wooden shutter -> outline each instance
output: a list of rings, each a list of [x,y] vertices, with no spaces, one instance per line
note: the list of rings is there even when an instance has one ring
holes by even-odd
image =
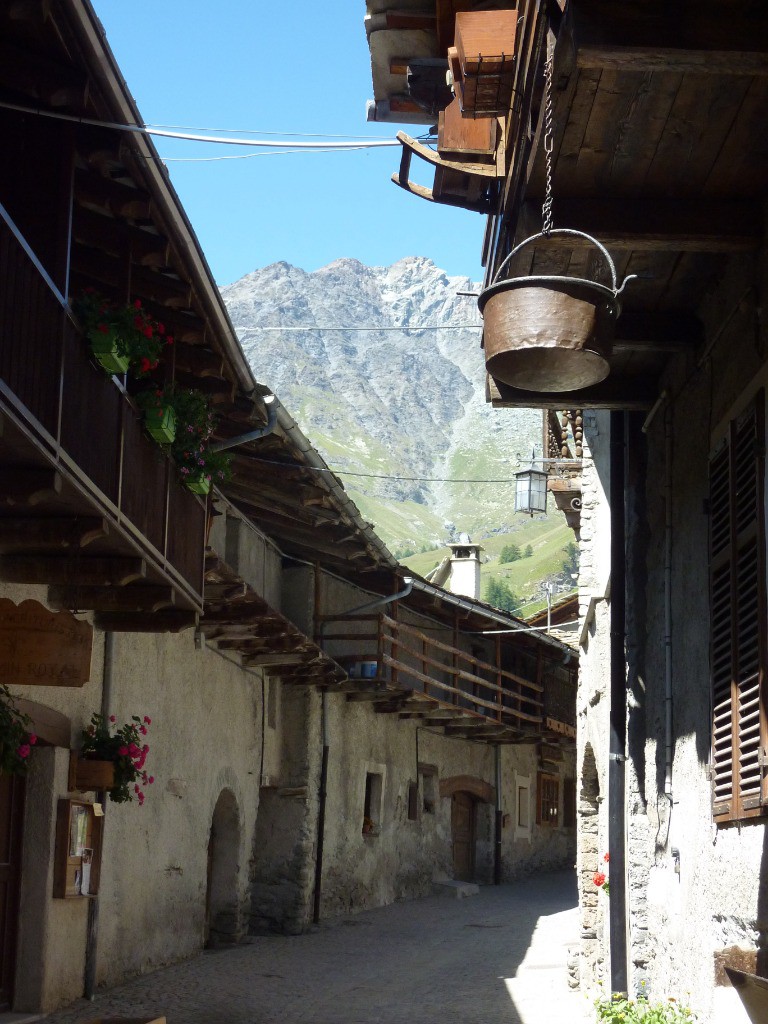
[[[712,755],[713,777],[713,812],[716,821],[733,821],[760,814],[768,798],[764,754],[768,737],[766,727],[765,660],[764,482],[764,429],[762,411],[764,399],[762,392],[753,408],[731,424],[729,436],[710,462],[710,560],[711,656],[713,715]]]

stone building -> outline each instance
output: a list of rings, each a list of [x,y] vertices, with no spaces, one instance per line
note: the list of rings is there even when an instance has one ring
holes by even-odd
[[[430,892],[434,882],[499,881],[544,866],[572,863],[575,845],[575,656],[570,648],[487,606],[405,575],[288,413],[247,365],[192,229],[149,138],[88,0],[21,1],[1,9],[4,57],[0,80],[0,113],[8,155],[0,175],[0,653],[3,677],[37,741],[17,748],[28,772],[0,775],[0,1008],[40,1012],[263,927],[297,933],[316,920]],[[210,442],[232,453],[232,480],[189,481],[169,453],[166,422],[155,445],[140,395],[193,393],[214,416],[213,436],[199,435],[205,460]],[[145,762],[140,750],[96,760],[83,756],[83,734],[94,714],[136,724],[147,739],[147,779],[129,801],[112,802],[116,757]],[[81,305],[96,290],[100,317],[117,308],[164,340],[155,355],[126,366],[114,337],[105,353],[98,325],[89,336]]]
[[[480,300],[489,401],[495,406],[584,411],[580,528],[580,668],[578,702],[580,981],[587,992],[645,992],[652,1000],[679,999],[711,1022],[746,1020],[726,969],[732,968],[754,1021],[766,1019],[756,994],[766,988],[766,809],[768,805],[766,693],[765,394],[765,208],[768,168],[763,140],[768,24],[765,5],[724,2],[670,5],[656,0],[558,0],[549,4],[405,4],[368,0],[366,24],[374,77],[370,119],[439,126],[434,150],[400,132],[404,158],[394,181],[416,197],[489,214],[482,252],[486,275]],[[434,187],[427,189],[407,179],[413,155],[434,167]],[[597,872],[609,874],[609,894],[594,880]]]

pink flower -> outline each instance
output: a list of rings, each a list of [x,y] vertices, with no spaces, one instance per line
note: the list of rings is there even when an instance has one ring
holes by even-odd
[[[134,787],[134,792],[138,794],[140,793],[140,788],[138,784],[135,784]]]
[[[128,747],[128,751],[130,756],[134,759],[140,752],[138,746],[133,742],[131,742]]]
[[[139,299],[135,299],[133,304],[136,309],[140,309],[141,307],[141,302]]]
[[[139,727],[139,731],[142,735],[146,735],[147,733],[147,729],[145,725],[140,725]]]
[[[142,748],[142,752],[146,755],[149,751],[149,746],[145,744]]]
[[[153,784],[155,780],[154,777],[155,776],[148,776],[147,782],[149,783],[147,784]]]
[[[609,862],[610,861],[610,857],[609,852],[607,852],[604,854],[604,858],[603,858],[605,862]]]
[[[125,745],[123,745],[118,748],[118,752],[119,756],[129,756],[129,748]]]
[[[148,725],[152,724],[151,723],[151,719],[150,717],[145,715],[143,721]]]
[[[38,738],[36,734],[32,733],[30,733],[28,737],[28,743],[32,745],[36,744]]]
[[[17,749],[16,753],[18,757],[22,759],[26,759],[30,755],[31,749],[29,744],[21,744]]]
[[[111,723],[115,723],[116,721],[116,717],[115,715],[111,715],[109,716],[109,720]]]
[[[143,792],[139,792],[138,797],[138,802],[140,806],[144,804],[145,796]]]

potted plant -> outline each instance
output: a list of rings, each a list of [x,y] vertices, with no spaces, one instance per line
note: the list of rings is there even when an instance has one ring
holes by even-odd
[[[37,742],[37,737],[29,728],[31,721],[30,717],[19,710],[7,686],[0,686],[0,774],[23,774],[27,769],[32,748]]]
[[[149,717],[132,716],[128,722],[112,731],[117,719],[113,714],[108,719],[97,713],[93,713],[89,727],[81,732],[82,746],[76,769],[76,789],[108,789],[112,802],[130,802],[135,794],[140,806],[146,797],[142,789],[154,782],[154,778],[145,771],[145,763],[149,748],[144,740],[151,722]]]
[[[140,392],[136,397],[136,401],[144,416],[144,422],[145,428],[152,438],[160,445],[170,444],[174,441],[176,434],[177,417],[173,402],[173,390],[171,386],[161,389],[153,389]]]
[[[82,323],[95,357],[102,367],[110,373],[124,373],[129,370],[136,376],[144,375],[156,367],[164,346],[173,344],[173,338],[167,334],[164,326],[149,315],[138,298],[128,305],[117,304],[91,288],[87,288],[74,304],[74,308]]]
[[[215,415],[206,396],[196,389],[180,389],[176,388],[171,399],[176,415],[176,435],[171,447],[171,453],[178,467],[183,482],[188,489],[198,494],[208,494],[213,483],[223,483],[231,477],[231,456],[227,453],[210,451],[210,443],[215,424]]]

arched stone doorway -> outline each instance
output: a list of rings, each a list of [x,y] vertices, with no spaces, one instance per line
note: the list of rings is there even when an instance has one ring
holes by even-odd
[[[455,776],[440,780],[440,797],[451,797],[451,834],[453,877],[459,881],[474,881],[477,867],[476,858],[478,823],[478,804],[492,805],[495,799],[495,789],[482,779],[470,776]]]
[[[213,813],[208,845],[207,881],[204,940],[206,947],[215,947],[236,942],[241,936],[237,878],[239,870],[239,855],[241,836],[240,819],[236,799],[231,790],[223,789],[219,797]]]

